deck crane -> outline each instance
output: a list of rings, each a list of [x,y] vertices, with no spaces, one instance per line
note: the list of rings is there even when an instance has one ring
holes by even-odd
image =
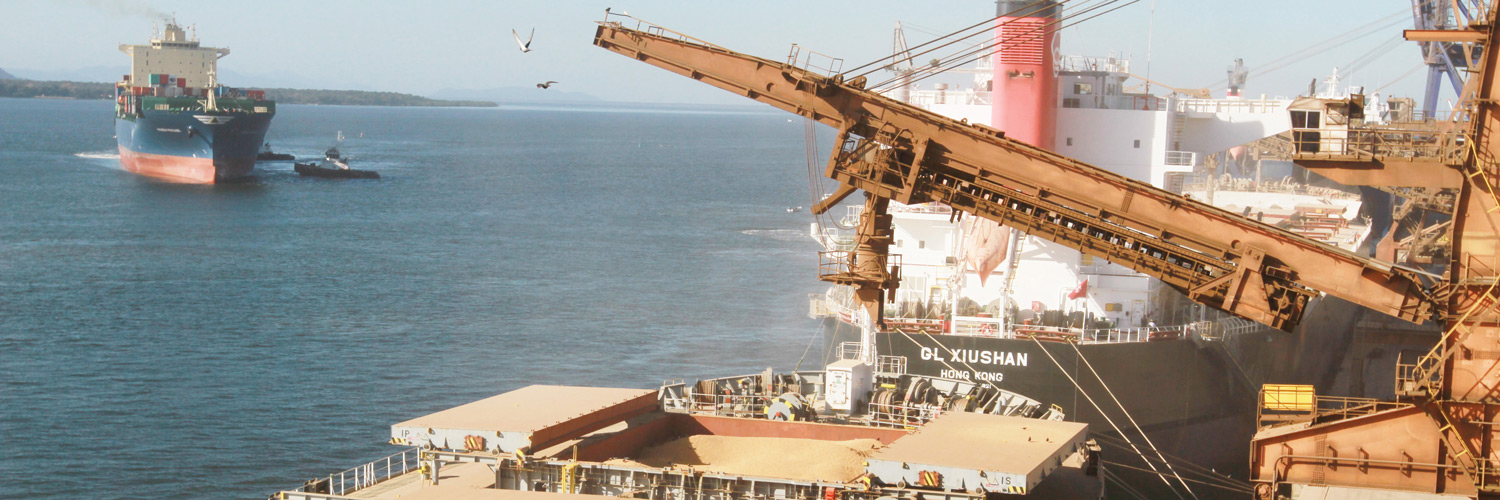
[[[1212,98],[1211,92],[1206,88],[1193,89],[1172,87],[1150,79],[1133,74],[1128,76],[1142,80],[1146,84],[1148,89],[1150,85],[1156,85],[1167,89],[1175,93],[1181,94],[1189,97],[1201,99],[1208,99]],[[1129,92],[1143,91],[1140,84],[1125,90]]]
[[[1480,72],[1466,84],[1465,121],[1413,132],[1390,129],[1361,132],[1354,105],[1319,113],[1312,122],[1345,130],[1294,134],[1297,161],[1347,184],[1457,188],[1451,270],[1440,282],[1423,273],[1360,256],[1011,139],[1001,130],[947,118],[867,90],[864,77],[845,78],[834,70],[842,61],[794,46],[784,62],[742,54],[639,19],[606,17],[596,31],[594,45],[833,127],[839,135],[824,174],[842,183],[835,194],[814,207],[822,212],[861,189],[867,198],[854,252],[824,254],[820,278],[853,286],[863,307],[879,322],[884,293],[899,283],[899,271],[887,254],[892,239],[887,203],[943,202],[960,212],[992,220],[1155,277],[1198,302],[1287,331],[1299,321],[1308,298],[1320,291],[1411,322],[1443,321],[1444,340],[1414,363],[1398,366],[1399,403],[1318,399],[1308,403],[1308,420],[1299,425],[1264,428],[1252,442],[1252,475],[1260,498],[1273,498],[1290,483],[1355,486],[1478,496],[1500,493],[1500,439],[1500,289],[1500,142],[1490,137],[1500,126],[1500,83],[1495,70],[1500,51],[1483,51]],[[1407,31],[1407,39],[1492,47],[1500,36],[1492,4],[1460,31]]]
[[[912,85],[912,79],[915,69],[911,61],[912,56],[907,45],[903,27],[900,21],[896,21],[893,36],[892,62],[885,68],[898,76],[898,81],[895,86],[894,98],[899,101],[908,102]]]

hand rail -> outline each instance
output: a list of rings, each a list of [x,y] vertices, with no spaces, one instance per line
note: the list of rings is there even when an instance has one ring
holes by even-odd
[[[400,452],[356,467],[321,478],[309,481],[302,486],[291,491],[307,493],[319,493],[343,496],[417,469],[420,458],[420,447],[411,447]]]

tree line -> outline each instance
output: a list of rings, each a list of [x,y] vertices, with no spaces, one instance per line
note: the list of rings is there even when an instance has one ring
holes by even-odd
[[[488,101],[458,100],[440,100],[405,93],[343,90],[285,89],[265,89],[266,97],[281,104],[393,106],[464,107],[496,107],[496,103]],[[82,99],[113,99],[113,84],[94,82],[44,81],[13,79],[0,79],[0,98],[59,98]]]

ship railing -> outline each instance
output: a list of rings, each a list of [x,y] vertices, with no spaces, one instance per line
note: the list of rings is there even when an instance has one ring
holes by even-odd
[[[906,357],[893,355],[879,355],[876,362],[875,373],[881,376],[897,377],[906,374]]]
[[[692,393],[689,409],[691,414],[744,418],[766,418],[766,409],[770,404],[772,398],[763,395],[745,394],[714,394]]]
[[[794,44],[790,47],[786,65],[793,67],[800,68],[812,73],[827,77],[831,77],[842,72],[843,59],[834,57],[804,48],[797,44]]]
[[[839,344],[836,352],[839,360],[858,360],[865,359],[864,354],[864,348],[860,342],[844,342]]]
[[[859,261],[857,252],[836,250],[819,252],[819,279],[835,283],[850,285],[857,283],[878,282],[888,282],[899,280],[902,256],[898,254],[873,254],[873,262]]]
[[[1165,151],[1164,164],[1167,166],[1195,166],[1197,162],[1197,153],[1190,151]]]
[[[886,328],[890,330],[899,330],[909,332],[918,332],[932,334],[942,333],[944,329],[944,323],[942,319],[922,318],[887,318],[885,321]]]
[[[635,25],[633,30],[664,38],[674,38],[680,41],[689,42],[713,48],[727,52],[733,52],[728,49],[703,40],[665,27],[652,22],[643,20],[627,14],[614,13],[607,10],[604,19],[599,23],[605,25],[611,25],[624,28],[628,22],[634,21]]]
[[[1312,385],[1265,384],[1259,392],[1257,411],[1257,423],[1262,427],[1314,420],[1322,422],[1346,419],[1411,406],[1407,403],[1392,402],[1369,398],[1342,397],[1316,395]]]
[[[1111,57],[1089,56],[1071,55],[1058,57],[1056,63],[1058,72],[1096,72],[1129,73],[1130,60],[1126,59]]]
[[[344,496],[380,483],[393,477],[399,476],[418,469],[420,465],[420,447],[412,447],[397,453],[329,476],[308,481],[301,487],[291,491],[302,493],[340,496]]]
[[[1178,98],[1173,100],[1172,106],[1174,111],[1184,113],[1254,113],[1263,114],[1284,112],[1289,104],[1290,100],[1265,98],[1257,99],[1214,99]]]
[[[936,202],[930,203],[922,203],[906,205],[897,205],[893,203],[886,212],[890,213],[923,214],[928,214],[951,215],[953,211],[952,207],[943,203]]]
[[[912,428],[920,426],[932,420],[943,412],[942,408],[936,405],[926,404],[883,403],[871,402],[867,404],[867,411],[869,420],[872,425],[882,427]]]
[[[1402,396],[1424,396],[1436,393],[1441,384],[1441,372],[1440,367],[1443,361],[1447,356],[1442,355],[1442,343],[1438,343],[1430,352],[1420,355],[1414,355],[1403,352],[1398,354],[1395,381],[1396,385],[1395,394]],[[1412,356],[1416,357],[1415,361],[1407,362]]]
[[[976,320],[989,320],[989,318],[961,318],[954,322],[954,335],[995,337],[1000,338],[1034,338],[1045,341],[1058,341],[1088,344],[1130,343],[1184,339],[1195,330],[1194,324],[1167,326],[1097,329],[1088,329],[1033,325],[1014,325],[1009,329],[1001,328],[998,319],[986,324]],[[990,330],[981,330],[988,326]]]
[[[1377,158],[1398,158],[1408,160],[1429,160],[1453,165],[1462,161],[1465,150],[1464,134],[1456,132],[1440,132],[1430,129],[1365,126],[1346,128],[1292,128],[1292,159],[1300,160],[1368,161]]]
[[[992,92],[971,89],[951,90],[945,89],[943,90],[911,90],[908,94],[908,102],[913,105],[926,108],[935,105],[945,105],[949,104],[960,105],[986,105],[992,102]]]
[[[836,316],[841,320],[850,324],[855,324],[855,314],[856,308],[853,303],[853,288],[845,285],[832,285],[824,295],[824,305],[829,315]]]

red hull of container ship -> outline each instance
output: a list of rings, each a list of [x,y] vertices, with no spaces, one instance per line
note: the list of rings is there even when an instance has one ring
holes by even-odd
[[[242,161],[228,160],[224,170],[226,175],[219,175],[220,168],[215,166],[214,160],[210,158],[197,158],[133,152],[124,147],[120,147],[120,155],[121,163],[127,171],[173,182],[197,184],[214,184],[217,180],[231,179],[245,175],[254,167],[254,160]],[[225,163],[226,159],[219,162]]]

